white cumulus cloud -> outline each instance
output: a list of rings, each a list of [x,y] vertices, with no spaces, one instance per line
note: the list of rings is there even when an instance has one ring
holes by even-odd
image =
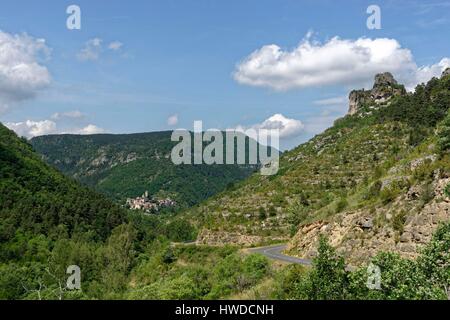
[[[50,54],[50,50],[47,46],[44,39],[36,39],[26,34],[14,35],[0,31],[0,114],[9,110],[15,103],[32,98],[41,90],[50,84],[51,78],[49,71],[41,62],[48,58]]]
[[[27,120],[23,122],[11,122],[5,123],[6,127],[16,132],[17,136],[22,136],[28,138],[32,138],[38,136],[53,134],[69,134],[86,135],[104,133],[107,131],[95,125],[91,124],[84,127],[79,128],[75,128],[63,129],[59,128],[57,122],[50,120],[35,121],[31,120]]]
[[[255,51],[238,64],[234,73],[234,79],[241,84],[269,88],[280,91],[292,89],[330,85],[346,85],[361,86],[371,83],[376,73],[389,71],[401,82],[406,84],[409,89],[413,88],[417,83],[426,81],[434,76],[438,76],[449,64],[449,59],[445,58],[435,65],[418,67],[410,50],[402,47],[397,40],[386,38],[361,38],[354,40],[343,39],[335,37],[324,43],[311,40],[311,33],[293,50],[284,50],[276,44],[267,45]]]
[[[72,134],[85,135],[96,134],[105,133],[106,131],[104,129],[92,124],[90,124],[85,127],[77,129],[73,129],[68,131],[63,132],[66,134]]]
[[[99,60],[104,52],[108,50],[115,52],[119,51],[123,47],[123,43],[119,41],[113,41],[108,44],[104,44],[103,39],[98,38],[94,38],[89,40],[85,43],[83,47],[77,54],[77,59],[84,62],[87,61],[95,61]]]
[[[94,38],[87,41],[84,46],[81,50],[77,55],[77,58],[81,61],[94,61],[99,59],[102,49],[102,39],[98,38]]]
[[[176,114],[171,116],[170,116],[167,121],[167,123],[169,126],[173,126],[177,125],[179,120],[178,119],[178,115]]]
[[[439,77],[442,73],[443,71],[449,67],[450,67],[450,58],[442,58],[441,61],[435,64],[426,66],[419,67],[415,75],[416,76],[415,81],[417,83],[422,83],[426,82],[432,78],[435,77]]]
[[[274,114],[274,115],[265,120],[261,123],[252,125],[251,127],[239,126],[235,129],[239,131],[244,131],[247,129],[256,129],[254,130],[264,129],[268,130],[275,129],[279,129],[279,138],[290,138],[295,137],[299,135],[303,132],[305,125],[299,120],[288,118],[281,114]]]
[[[38,121],[26,120],[28,121],[12,123],[14,122],[9,122],[5,124],[8,128],[16,132],[17,136],[23,136],[28,138],[32,138],[32,137],[56,133],[57,129],[56,122],[49,120]]]

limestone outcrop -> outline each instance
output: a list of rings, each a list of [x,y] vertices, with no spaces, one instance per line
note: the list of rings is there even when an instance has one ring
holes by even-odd
[[[353,115],[359,112],[364,105],[369,105],[373,107],[388,103],[388,102],[392,97],[402,95],[406,95],[406,91],[403,85],[399,85],[391,73],[387,72],[381,73],[375,76],[373,88],[370,90],[361,89],[363,90],[354,90],[350,92],[349,99],[349,106],[348,115]]]

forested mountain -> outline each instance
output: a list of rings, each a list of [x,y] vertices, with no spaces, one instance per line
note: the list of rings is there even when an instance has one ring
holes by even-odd
[[[128,220],[126,211],[114,204],[103,196],[81,186],[74,180],[68,178],[43,162],[26,140],[20,139],[11,131],[0,124],[0,299],[35,298],[45,298],[55,299],[62,296],[63,292],[57,292],[68,266],[74,264],[82,265],[85,270],[91,270],[85,274],[88,283],[95,279],[99,282],[100,264],[101,255],[95,254],[114,232],[118,238],[121,229],[125,231],[125,224]],[[103,255],[105,263],[112,262],[113,257]]]
[[[149,133],[118,135],[105,134],[81,136],[73,135],[55,135],[36,137],[31,142],[36,151],[43,155],[44,160],[64,173],[89,186],[115,199],[123,201],[126,197],[137,197],[148,191],[150,195],[159,198],[170,198],[176,201],[179,207],[191,206],[245,178],[255,171],[256,166],[248,165],[174,165],[170,158],[171,150],[177,143],[171,141],[171,132],[155,132]]]
[[[25,139],[21,139],[0,123],[0,299],[159,299],[189,299],[222,298],[249,288],[259,283],[270,271],[269,263],[263,256],[241,256],[236,248],[198,248],[190,246],[172,247],[170,241],[190,240],[192,227],[181,219],[172,219],[170,215],[150,216],[124,210],[105,197],[83,186],[44,163]],[[66,287],[67,267],[77,265],[81,272],[81,287],[75,291]]]
[[[450,180],[449,135],[448,127],[450,102],[450,76],[447,71],[440,79],[434,78],[426,84],[417,86],[414,93],[408,93],[388,74],[378,75],[373,90],[352,92],[350,96],[350,111],[348,115],[336,121],[333,126],[304,144],[284,154],[280,160],[280,169],[277,175],[267,177],[255,174],[232,189],[220,193],[187,213],[200,229],[198,242],[208,244],[233,243],[243,245],[254,245],[275,241],[286,241],[295,235],[290,244],[290,254],[308,258],[316,254],[320,234],[326,234],[342,255],[359,264],[382,250],[398,252],[407,257],[415,257],[422,246],[430,240],[439,223],[450,220],[450,206],[448,194]]]
[[[56,236],[63,234],[70,236],[89,232],[95,240],[105,240],[114,228],[125,221],[125,212],[104,197],[81,186],[74,180],[70,179],[41,161],[40,157],[34,152],[26,140],[20,139],[11,131],[0,124],[0,193],[1,233],[0,238],[4,240],[13,238],[17,230],[33,233],[44,233]],[[2,255],[8,255],[7,250],[1,250]]]

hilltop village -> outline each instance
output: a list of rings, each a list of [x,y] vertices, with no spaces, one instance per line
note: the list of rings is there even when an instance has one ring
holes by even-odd
[[[126,201],[126,206],[132,210],[141,210],[147,213],[156,213],[160,211],[160,209],[165,208],[173,207],[177,204],[175,201],[169,198],[161,199],[157,199],[150,197],[148,191],[146,191],[142,196],[134,198],[128,198]]]

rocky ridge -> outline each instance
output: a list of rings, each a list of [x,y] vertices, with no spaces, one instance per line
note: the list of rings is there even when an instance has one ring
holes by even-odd
[[[391,98],[395,96],[399,96],[406,95],[406,91],[403,85],[399,85],[390,72],[376,74],[373,87],[371,90],[360,89],[362,90],[354,90],[350,92],[349,99],[349,106],[348,115],[353,115],[359,112],[364,105],[370,106],[372,108],[378,108],[380,105],[388,103]]]

